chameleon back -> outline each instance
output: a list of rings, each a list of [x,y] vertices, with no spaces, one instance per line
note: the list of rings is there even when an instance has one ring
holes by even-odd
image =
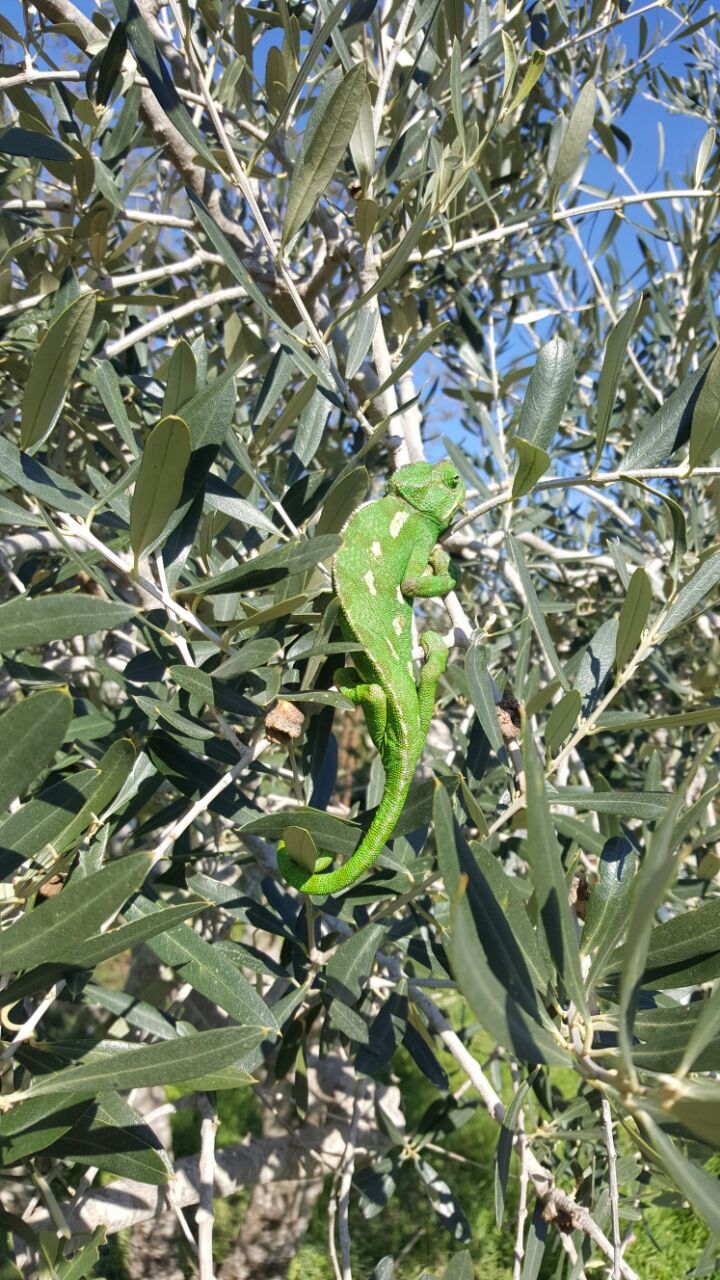
[[[401,702],[406,711],[416,703],[416,683],[412,658],[412,604],[402,594],[398,585],[403,579],[411,549],[421,537],[427,537],[429,551],[436,541],[437,529],[399,498],[388,496],[359,509],[351,518],[344,531],[343,543],[335,557],[333,574],[336,593],[340,602],[347,634],[363,646],[363,653],[351,655],[353,664],[364,679],[377,682],[394,694],[393,701]]]

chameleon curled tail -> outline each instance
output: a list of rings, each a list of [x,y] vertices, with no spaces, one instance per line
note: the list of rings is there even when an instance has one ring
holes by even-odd
[[[331,895],[345,890],[363,875],[374,863],[392,834],[403,809],[413,770],[406,780],[396,779],[393,786],[389,777],[381,802],[371,824],[358,847],[349,859],[333,871],[327,870],[333,862],[333,855],[322,854],[317,858],[314,873],[309,873],[291,858],[281,841],[278,846],[277,857],[279,871],[294,888],[311,895]]]

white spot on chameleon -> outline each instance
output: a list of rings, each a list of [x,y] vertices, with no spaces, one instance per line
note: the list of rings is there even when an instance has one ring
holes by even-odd
[[[372,596],[376,596],[377,594],[373,572],[369,571],[364,575],[364,579]]]
[[[410,675],[414,677],[414,667],[412,661],[408,660],[407,663],[408,670],[410,674]]]
[[[374,557],[379,557],[382,555],[382,546],[378,541],[374,541],[371,546],[371,551]]]
[[[402,633],[404,624],[404,619],[398,616],[393,619],[393,627],[397,635],[401,637]]]
[[[404,524],[409,517],[409,513],[405,512],[397,512],[393,517],[390,523],[389,530],[390,536],[393,538],[397,538]]]
[[[398,660],[398,655],[396,651],[394,646],[389,638],[390,637],[386,637],[388,647],[394,659]]]
[[[403,604],[404,602],[404,598],[399,584],[396,588],[396,596],[398,603]]]

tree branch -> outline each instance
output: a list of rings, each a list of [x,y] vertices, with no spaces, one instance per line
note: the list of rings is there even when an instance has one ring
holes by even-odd
[[[535,484],[531,493],[553,489],[578,488],[615,485],[624,481],[655,479],[670,479],[680,482],[709,479],[720,477],[720,467],[696,467],[691,473],[686,467],[662,467],[619,470],[566,477],[554,477],[540,480]],[[486,500],[466,513],[453,526],[452,531],[453,535],[463,527],[496,508],[512,502],[512,489],[507,489]]]
[[[337,1169],[347,1145],[350,1126],[349,1122],[320,1125],[307,1124],[293,1133],[276,1138],[250,1138],[239,1144],[220,1149],[215,1157],[215,1184],[218,1195],[225,1200],[243,1188],[280,1180],[323,1177]],[[175,1161],[173,1178],[168,1185],[159,1187],[140,1183],[131,1179],[118,1179],[105,1188],[90,1191],[67,1207],[66,1220],[73,1234],[90,1232],[102,1225],[112,1234],[169,1211],[199,1203],[201,1194],[200,1157],[192,1156]],[[356,1162],[366,1163],[385,1148],[386,1140],[367,1123],[361,1123],[354,1149]],[[26,1219],[34,1231],[53,1230],[52,1220],[45,1208],[38,1208]]]

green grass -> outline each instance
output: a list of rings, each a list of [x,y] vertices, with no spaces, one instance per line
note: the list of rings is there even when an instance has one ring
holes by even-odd
[[[708,1231],[690,1209],[653,1205],[646,1210],[636,1228],[637,1241],[627,1249],[626,1256],[628,1262],[644,1280],[679,1280],[683,1277],[691,1275],[708,1239]]]

